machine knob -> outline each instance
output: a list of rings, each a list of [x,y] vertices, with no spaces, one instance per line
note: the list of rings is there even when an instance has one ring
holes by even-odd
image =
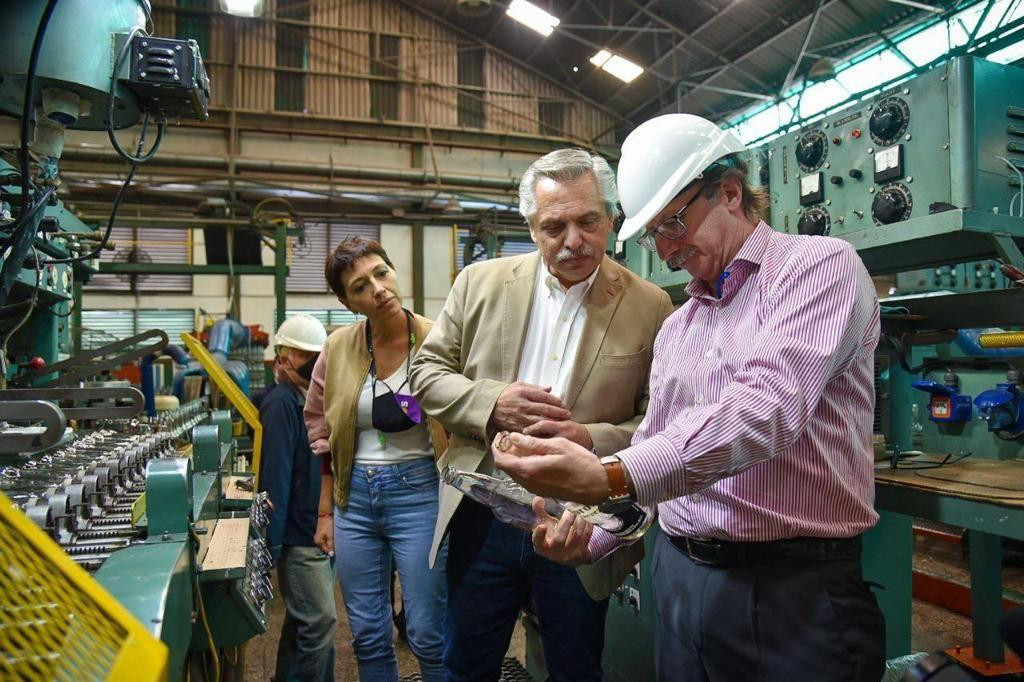
[[[806,169],[816,169],[824,158],[826,151],[826,138],[818,131],[814,131],[803,136],[798,142],[795,151],[796,157],[800,165]]]
[[[835,185],[840,187],[843,183],[843,178],[840,176],[831,176],[830,179],[830,183]]]
[[[800,234],[816,236],[822,236],[828,233],[830,220],[827,213],[823,209],[815,208],[807,211],[800,219],[798,223],[798,230]]]
[[[872,216],[878,224],[888,225],[906,219],[909,214],[911,206],[910,198],[906,192],[897,186],[892,186],[883,189],[875,195],[872,205]]]
[[[859,169],[851,169],[848,174],[852,178],[858,180],[863,177],[863,172]]]
[[[882,101],[872,113],[869,122],[869,131],[873,139],[880,144],[890,144],[898,138],[906,128],[909,120],[909,111],[905,102],[899,98],[894,97]]]

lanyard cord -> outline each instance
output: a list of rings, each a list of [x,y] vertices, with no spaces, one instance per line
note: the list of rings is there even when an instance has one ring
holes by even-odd
[[[371,358],[370,372],[371,380],[372,395],[376,397],[376,386],[377,378],[375,358],[372,340],[372,333],[370,321],[367,320],[365,331],[365,337],[367,350]],[[406,360],[406,375],[402,385],[398,387],[399,392],[409,382],[409,374],[411,366],[411,357],[413,349],[415,345],[415,335],[412,328],[412,317],[408,310],[403,309],[407,323],[409,344],[409,348]],[[385,380],[380,380],[393,393],[395,393]]]

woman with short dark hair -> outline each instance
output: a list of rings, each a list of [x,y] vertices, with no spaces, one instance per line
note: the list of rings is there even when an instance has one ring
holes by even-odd
[[[443,618],[445,598],[444,561],[428,568],[428,555],[438,508],[438,476],[435,461],[448,442],[442,427],[422,413],[408,386],[408,367],[433,322],[404,309],[395,270],[383,247],[375,241],[349,236],[327,258],[324,274],[330,287],[347,308],[367,319],[332,332],[315,367],[304,413],[312,450],[324,459],[316,542],[327,553],[337,548],[336,567],[352,632],[361,681],[397,681],[398,673],[392,638],[390,587],[391,563],[395,561],[402,588],[409,646],[418,659],[424,681],[442,680]]]

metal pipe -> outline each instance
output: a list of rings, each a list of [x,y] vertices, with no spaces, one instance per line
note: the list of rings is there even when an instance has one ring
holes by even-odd
[[[505,177],[468,175],[446,172],[435,174],[425,170],[419,171],[320,164],[301,162],[239,158],[235,160],[235,168],[240,171],[293,173],[297,174],[330,176],[346,178],[385,181],[396,181],[428,185],[436,183],[453,184],[472,187],[516,190],[520,180],[516,177]],[[228,160],[222,157],[212,157],[161,153],[158,158],[159,164],[163,166],[186,167],[225,170],[228,166]],[[118,157],[108,151],[79,148],[66,148],[62,156],[64,160],[113,161]]]

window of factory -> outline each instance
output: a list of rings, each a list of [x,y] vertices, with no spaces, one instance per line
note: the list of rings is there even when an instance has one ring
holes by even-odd
[[[330,293],[324,274],[326,257],[346,236],[357,235],[369,240],[379,240],[380,234],[379,225],[361,225],[330,223],[305,223],[305,239],[301,241],[296,237],[289,237],[289,274],[287,280],[287,291],[291,293]]]
[[[309,315],[317,319],[327,327],[335,327],[351,325],[363,319],[364,316],[353,312],[343,307],[333,309],[290,309],[286,310],[286,319],[297,314],[304,314]]]
[[[180,343],[180,334],[195,331],[195,310],[190,309],[152,309],[82,310],[82,349],[90,349],[154,329],[164,329],[172,343]]]
[[[144,270],[146,264],[170,264],[187,265],[191,263],[192,244],[190,229],[113,227],[110,238],[116,248],[112,251],[103,250],[100,255],[100,263],[137,264]],[[117,273],[96,275],[85,287],[85,291],[126,291],[142,293],[177,292],[191,292],[193,284],[191,275],[139,273]]]
[[[540,124],[539,130],[541,135],[560,136],[565,136],[565,125],[564,121],[565,113],[565,109],[564,102],[540,99],[538,102],[538,117]]]
[[[177,0],[177,6],[183,10],[198,10],[195,12],[179,11],[176,16],[176,26],[175,37],[179,39],[195,39],[202,55],[209,55],[209,37],[210,19],[208,0]]]
[[[458,227],[455,252],[453,258],[456,273],[466,265],[488,259],[487,248],[485,242],[474,234],[471,230]],[[497,239],[494,257],[504,257],[531,253],[536,250],[536,246],[527,234],[521,235],[500,235]]]
[[[826,112],[837,110],[853,95],[867,95],[882,84],[902,76],[910,77],[913,67],[907,60],[920,67],[935,62],[955,48],[966,45],[973,35],[972,52],[988,38],[1016,33],[1022,40],[1005,48],[984,47],[977,53],[999,63],[1011,63],[1024,57],[1024,31],[1012,24],[1024,17],[1024,4],[1018,0],[996,0],[988,3],[978,2],[945,19],[940,19],[929,25],[914,28],[892,38],[888,46],[874,45],[844,63],[836,65],[834,79],[806,87],[797,83],[781,103],[754,106],[732,120],[738,135],[746,143],[763,143]]]
[[[484,49],[480,47],[470,47],[460,46],[458,53],[458,86],[471,86],[458,88],[458,122],[459,126],[480,128],[484,127],[484,102],[483,98],[484,76]]]
[[[370,117],[380,120],[395,120],[399,118],[399,73],[400,41],[399,37],[385,34],[370,34],[370,67],[371,75],[377,77],[370,82]]]
[[[292,20],[305,23],[301,25],[280,21],[276,22],[275,43],[276,62],[278,69],[275,73],[275,109],[282,111],[303,111],[305,107],[305,93],[306,79],[303,71],[307,68],[309,35],[309,0],[279,0],[277,7],[277,19]]]

